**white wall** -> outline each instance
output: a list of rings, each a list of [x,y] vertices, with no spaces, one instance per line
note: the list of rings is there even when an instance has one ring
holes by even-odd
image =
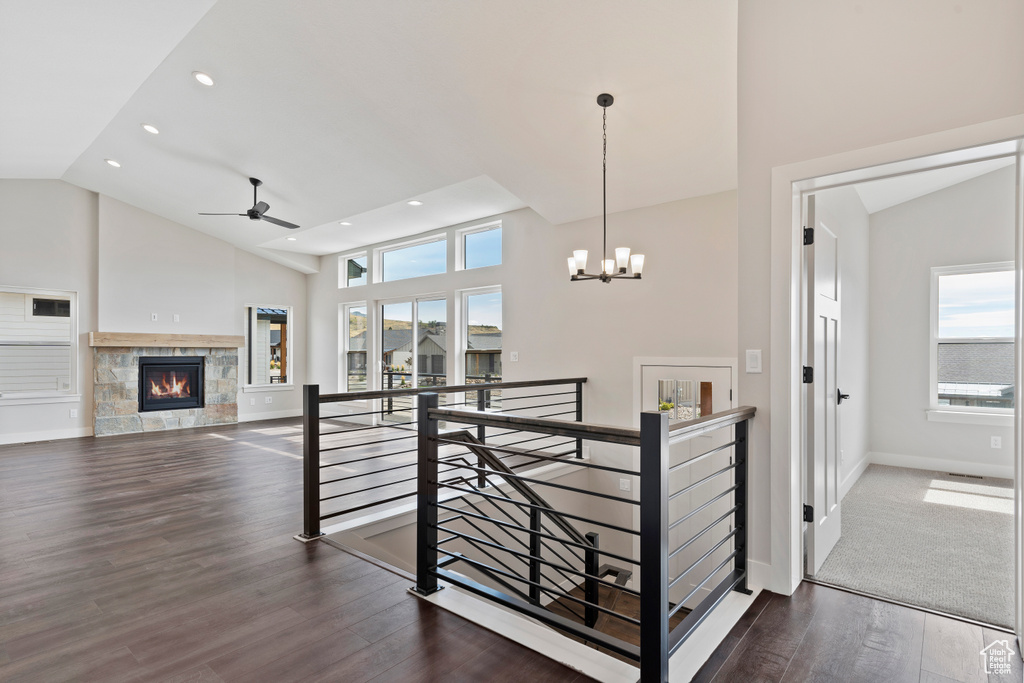
[[[869,349],[869,216],[855,190],[850,186],[816,193],[816,216],[838,237],[841,310],[840,334],[841,338],[838,367],[838,387],[851,397],[839,407],[840,463],[839,470],[842,496],[863,470],[870,450],[869,429]]]
[[[77,291],[79,299],[79,399],[73,402],[38,402],[20,405],[2,404],[0,411],[0,444],[92,434],[92,350],[88,345],[89,331],[243,335],[244,306],[249,304],[293,306],[293,330],[288,331],[292,346],[289,374],[294,378],[295,387],[239,393],[239,420],[247,420],[301,414],[301,386],[305,379],[306,280],[303,274],[238,249],[226,243],[118,201],[59,181],[0,180],[0,240],[0,285]],[[69,418],[71,407],[78,411],[77,418]],[[172,322],[176,312],[181,322]],[[155,311],[159,321],[150,320]]]
[[[96,278],[97,266],[97,195],[60,181],[0,180],[0,276],[0,285],[74,291],[78,293],[78,398],[70,402],[15,404],[0,400],[0,443],[89,435],[92,430],[92,351],[88,346],[88,331],[94,329],[97,317]],[[77,417],[70,418],[70,409],[77,409]]]
[[[771,501],[772,482],[783,489],[794,487],[791,463],[795,427],[789,405],[794,374],[789,366],[791,304],[782,296],[772,304],[771,289],[788,290],[790,277],[788,244],[772,254],[772,169],[787,165],[1024,113],[1024,41],[1019,39],[1024,13],[1023,2],[892,2],[888,0],[791,0],[782,4],[743,0],[739,4],[738,107],[739,161],[739,349],[764,349],[764,363],[789,373],[785,377],[772,374],[740,375],[740,402],[759,408],[751,436],[751,559],[762,562],[775,561],[771,589],[789,594],[796,586],[791,577],[799,566],[789,540],[797,507],[790,499]],[[776,345],[772,344],[773,317],[776,322]]]
[[[949,470],[978,474],[977,465],[1002,467],[1012,475],[1013,426],[1000,427],[927,421],[926,412],[930,404],[929,371],[929,338],[931,299],[931,267],[1014,260],[1015,169],[1011,166],[871,215],[871,450],[882,454],[929,459],[920,464],[939,467],[932,460],[948,461]],[[1001,436],[1004,449],[991,449],[989,436]]]

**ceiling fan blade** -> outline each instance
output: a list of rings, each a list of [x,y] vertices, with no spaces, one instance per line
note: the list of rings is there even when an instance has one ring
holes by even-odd
[[[217,215],[240,216],[244,216],[248,214],[241,213],[243,214],[229,213],[213,213],[199,212],[198,216],[199,215]]]
[[[269,216],[265,215],[261,215],[260,218],[271,223],[290,229],[296,229],[301,226],[298,225]]]
[[[262,214],[267,211],[271,207],[266,202],[262,201],[256,203],[253,208],[257,213]]]

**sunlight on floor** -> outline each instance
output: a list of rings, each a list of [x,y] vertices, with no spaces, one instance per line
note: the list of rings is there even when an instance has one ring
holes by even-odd
[[[1014,496],[1013,489],[1008,487],[1001,487],[979,484],[940,480],[932,480],[930,484],[930,488],[989,496],[1012,499]]]
[[[1014,500],[985,495],[939,490],[931,487],[926,493],[923,502],[994,512],[1013,515]]]

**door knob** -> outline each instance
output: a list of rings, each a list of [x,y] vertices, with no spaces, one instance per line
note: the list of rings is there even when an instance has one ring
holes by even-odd
[[[837,389],[837,404],[841,404],[845,399],[849,399],[851,395],[843,393],[840,389]]]

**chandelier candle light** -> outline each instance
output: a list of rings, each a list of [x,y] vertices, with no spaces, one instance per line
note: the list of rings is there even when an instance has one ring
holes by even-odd
[[[568,258],[568,267],[572,281],[596,279],[606,283],[614,279],[641,279],[644,263],[644,254],[631,254],[628,247],[615,248],[615,259],[607,258],[607,197],[606,184],[607,162],[607,109],[615,99],[609,94],[602,94],[597,97],[597,103],[602,107],[603,125],[603,154],[602,177],[603,207],[603,244],[600,274],[589,274],[585,272],[588,256],[588,250],[575,250],[572,256]],[[627,274],[629,266],[632,270],[632,275]]]

